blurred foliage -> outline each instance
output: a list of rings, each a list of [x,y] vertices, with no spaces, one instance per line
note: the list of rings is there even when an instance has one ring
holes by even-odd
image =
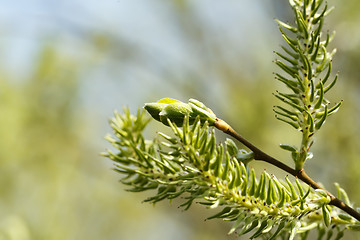
[[[116,182],[117,176],[109,170],[109,163],[97,155],[106,145],[101,139],[106,131],[106,118],[111,115],[112,110],[123,105],[138,106],[161,97],[170,96],[183,100],[193,97],[203,101],[242,134],[268,152],[289,163],[288,155],[277,148],[278,143],[291,142],[297,143],[300,136],[288,135],[288,127],[277,122],[273,116],[272,107],[277,100],[270,94],[280,87],[272,77],[271,73],[275,68],[271,62],[274,57],[272,50],[277,48],[280,39],[273,17],[287,18],[287,0],[268,1],[260,0],[245,19],[240,15],[250,11],[247,7],[251,1],[225,3],[200,1],[175,1],[153,0],[152,12],[164,25],[176,41],[166,43],[173,49],[178,49],[182,57],[177,58],[160,46],[169,39],[158,37],[160,48],[142,44],[122,33],[124,29],[111,27],[104,24],[101,29],[88,25],[66,22],[64,29],[46,29],[37,36],[30,36],[36,43],[34,58],[26,52],[19,58],[26,59],[28,68],[8,68],[6,55],[0,56],[0,172],[0,239],[169,239],[169,235],[174,239],[221,239],[226,233],[229,226],[217,221],[202,222],[208,215],[199,208],[194,208],[192,213],[178,213],[175,202],[170,206],[164,203],[154,209],[149,205],[140,203],[145,196],[124,194],[121,185]],[[334,70],[340,70],[340,79],[334,99],[345,99],[342,108],[326,125],[313,147],[315,160],[306,165],[309,174],[327,186],[332,186],[333,181],[339,182],[354,202],[360,203],[360,193],[357,186],[360,173],[360,140],[360,113],[359,82],[360,34],[358,27],[360,20],[358,12],[359,1],[349,0],[344,4],[334,0],[329,0],[329,5],[335,5],[336,9],[329,19],[329,26],[334,26],[337,34],[332,45],[338,49],[334,59]],[[17,49],[16,38],[10,35],[17,29],[1,25],[2,38],[11,38],[7,45],[1,42],[1,51]],[[146,32],[144,28],[143,38],[145,42],[154,34],[155,29]],[[224,24],[208,23],[209,16]],[[108,15],[99,8],[94,15]],[[359,239],[359,235],[347,235],[347,239]],[[32,19],[22,18],[22,26]],[[84,8],[94,3],[83,2]],[[69,11],[67,18],[75,18]],[[264,164],[269,173],[273,169]],[[128,0],[115,2],[120,5]],[[331,163],[324,168],[323,162]],[[129,15],[131,21],[137,22]]]

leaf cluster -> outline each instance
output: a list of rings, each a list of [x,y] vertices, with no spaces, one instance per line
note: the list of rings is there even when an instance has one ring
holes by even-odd
[[[330,52],[327,49],[334,35],[327,32],[324,37],[323,29],[324,23],[324,18],[331,12],[333,8],[329,9],[327,3],[323,6],[323,0],[291,0],[290,2],[295,18],[294,24],[290,24],[277,20],[281,34],[286,44],[281,47],[283,51],[274,53],[280,58],[275,60],[275,64],[281,69],[284,74],[280,73],[275,73],[275,79],[283,83],[290,91],[290,93],[277,91],[273,94],[286,105],[284,106],[275,106],[274,111],[276,114],[276,118],[288,124],[298,130],[302,132],[302,140],[300,148],[291,149],[292,155],[297,169],[301,169],[304,162],[313,156],[308,152],[313,143],[312,138],[316,132],[322,127],[328,117],[338,110],[342,102],[341,101],[331,106],[325,95],[333,88],[338,78],[338,74],[332,78],[332,58],[336,51],[336,48]]]
[[[228,221],[233,222],[233,226],[229,232],[240,235],[249,233],[252,238],[276,239],[277,235],[293,239],[296,234],[300,234],[304,240],[310,230],[314,228],[319,229],[319,233],[337,230],[336,236],[341,237],[346,226],[354,226],[354,221],[351,217],[339,214],[336,209],[326,204],[330,201],[327,194],[319,190],[315,191],[302,185],[297,179],[292,183],[287,176],[283,182],[266,172],[262,172],[259,177],[247,164],[252,155],[239,147],[229,138],[223,143],[217,143],[214,130],[207,122],[203,123],[199,117],[190,126],[188,114],[184,119],[182,128],[177,126],[168,119],[168,125],[172,128],[173,136],[159,132],[157,137],[151,141],[145,140],[142,133],[149,119],[144,116],[144,112],[140,111],[136,116],[131,115],[128,109],[124,109],[124,114],[115,113],[115,117],[110,123],[114,131],[115,138],[109,135],[105,138],[116,148],[116,154],[110,150],[103,154],[115,162],[115,170],[123,175],[121,182],[129,187],[128,191],[135,192],[154,190],[156,194],[143,201],[154,203],[167,199],[181,198],[184,202],[179,206],[187,210],[195,202],[211,208],[223,207],[221,211],[208,219],[218,218]],[[330,225],[334,226],[330,229],[326,229]]]
[[[274,107],[277,119],[287,123],[302,133],[302,139],[300,147],[284,144],[279,147],[290,152],[295,164],[294,170],[266,154],[235,132],[226,122],[217,118],[215,114],[201,102],[191,99],[186,103],[167,97],[156,102],[145,104],[145,110],[156,120],[170,127],[172,135],[159,132],[153,140],[146,140],[142,134],[149,120],[141,110],[135,115],[131,115],[128,109],[124,109],[124,114],[115,113],[115,117],[109,122],[114,132],[114,137],[109,134],[106,138],[114,146],[115,152],[108,150],[104,155],[115,162],[115,170],[123,176],[121,182],[129,187],[128,191],[135,192],[151,190],[155,194],[143,201],[154,204],[165,199],[170,200],[177,198],[183,199],[180,207],[187,211],[194,203],[202,204],[208,208],[221,208],[218,213],[207,219],[219,218],[234,223],[228,234],[234,233],[238,235],[249,234],[250,239],[258,238],[273,239],[280,237],[284,239],[294,239],[296,235],[301,239],[308,239],[310,230],[317,229],[319,239],[339,239],[343,237],[345,229],[360,230],[360,224],[355,218],[359,219],[349,200],[345,191],[336,183],[338,194],[337,198],[325,190],[307,175],[303,169],[304,162],[312,157],[310,150],[313,143],[312,137],[323,125],[328,117],[339,109],[341,101],[332,106],[325,96],[336,83],[338,76],[332,77],[332,57],[336,51],[328,52],[327,48],[333,37],[328,33],[323,37],[324,17],[328,15],[332,9],[328,9],[327,2],[323,7],[323,0],[289,0],[295,16],[294,25],[277,20],[281,34],[287,45],[282,47],[283,53],[275,52],[280,59],[274,61],[284,73],[275,73],[277,80],[285,84],[291,93],[276,91],[275,96],[285,104]],[[282,181],[265,171],[258,174],[248,164],[253,160],[262,160],[280,168],[309,184],[304,186],[296,177],[292,182],[288,176]],[[214,127],[230,135],[249,148],[252,152],[241,149],[230,139],[217,143]],[[341,209],[352,215],[343,213]]]

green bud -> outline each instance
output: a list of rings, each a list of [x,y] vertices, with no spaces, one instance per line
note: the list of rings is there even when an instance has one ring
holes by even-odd
[[[167,105],[171,103],[180,102],[180,101],[174,99],[168,98],[162,98],[164,99],[160,99],[158,102],[154,103],[145,103],[144,109],[149,112],[149,113],[155,120],[160,121],[160,113]]]
[[[160,121],[160,115],[159,115],[162,110],[168,105],[164,103],[160,103],[156,102],[158,103],[146,103],[144,107],[144,108],[155,120]]]
[[[168,126],[169,125],[168,120],[172,122],[177,126],[182,126],[186,115],[190,116],[189,117],[189,124],[192,125],[197,117],[199,117],[202,123],[206,121],[212,126],[216,121],[216,115],[208,108],[204,104],[199,101],[194,99],[190,99],[188,103],[184,103],[180,101],[174,99],[168,98],[164,98],[155,103],[146,103],[144,108],[155,120],[160,121],[164,124]]]
[[[201,102],[197,100],[193,99],[189,99],[189,104],[191,107],[194,114],[200,116],[201,119],[203,119],[207,120],[210,124],[211,126],[216,120],[216,116],[212,111],[212,110],[208,108]]]
[[[188,104],[181,102],[174,102],[176,103],[171,103],[169,104],[159,113],[161,122],[166,125],[168,125],[167,119],[168,119],[173,122],[178,126],[182,126],[186,115],[193,115],[192,109],[191,108]]]

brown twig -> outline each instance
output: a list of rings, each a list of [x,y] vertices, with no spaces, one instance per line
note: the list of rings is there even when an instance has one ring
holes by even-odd
[[[216,119],[214,125],[216,128],[233,137],[250,149],[254,154],[254,160],[264,161],[279,168],[303,181],[305,183],[310,186],[314,189],[322,189],[326,191],[329,196],[331,200],[330,200],[329,204],[337,207],[341,209],[353,217],[360,221],[360,213],[355,210],[336,197],[325,189],[323,188],[311,178],[307,175],[304,169],[298,170],[292,168],[278,160],[265,153],[244,138],[240,135],[228,124],[224,121],[220,119]]]

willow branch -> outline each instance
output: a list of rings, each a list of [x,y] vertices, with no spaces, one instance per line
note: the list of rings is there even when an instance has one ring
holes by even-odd
[[[360,221],[360,213],[355,210],[336,197],[325,189],[323,188],[310,177],[306,174],[304,169],[298,170],[292,168],[278,160],[265,153],[251,143],[240,135],[228,124],[224,121],[217,118],[214,124],[216,128],[233,137],[240,142],[250,149],[254,154],[254,160],[264,161],[279,168],[303,181],[305,183],[310,186],[314,189],[322,189],[326,191],[329,196],[331,200],[330,200],[329,204],[337,207],[341,209],[353,217]]]

